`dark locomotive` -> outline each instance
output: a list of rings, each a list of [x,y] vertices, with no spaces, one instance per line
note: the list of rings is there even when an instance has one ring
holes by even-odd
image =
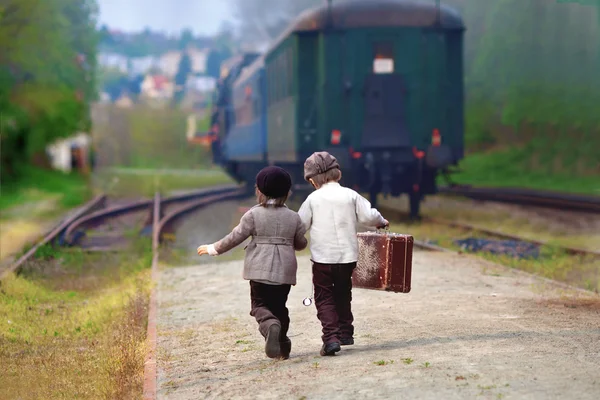
[[[290,170],[296,184],[303,183],[303,161],[314,151],[327,150],[338,158],[342,167],[343,184],[370,195],[375,206],[377,194],[397,196],[409,194],[411,214],[417,217],[422,196],[437,193],[436,177],[463,158],[464,97],[463,92],[463,22],[459,14],[447,7],[404,0],[373,0],[335,3],[305,12],[297,18],[263,55],[250,54],[242,55],[219,86],[213,110],[212,146],[214,160],[239,182],[252,182],[257,172],[265,165],[275,164]]]

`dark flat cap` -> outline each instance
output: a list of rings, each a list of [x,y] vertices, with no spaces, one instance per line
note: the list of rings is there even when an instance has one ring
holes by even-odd
[[[304,177],[306,181],[315,176],[326,172],[332,169],[340,168],[339,164],[336,158],[327,152],[323,151],[321,152],[316,152],[307,158],[304,164]]]
[[[260,192],[269,197],[274,198],[284,197],[289,193],[292,184],[291,177],[287,171],[282,168],[275,166],[270,166],[262,169],[256,176],[256,184]]]

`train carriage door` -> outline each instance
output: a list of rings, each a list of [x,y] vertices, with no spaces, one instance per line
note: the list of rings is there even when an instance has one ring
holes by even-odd
[[[362,138],[362,145],[366,148],[379,148],[406,147],[410,146],[410,137],[404,116],[405,100],[405,83],[402,75],[398,72],[397,59],[394,53],[394,41],[391,37],[389,40],[378,38],[369,40],[371,61],[370,70],[365,79],[363,91],[364,101],[364,120]]]

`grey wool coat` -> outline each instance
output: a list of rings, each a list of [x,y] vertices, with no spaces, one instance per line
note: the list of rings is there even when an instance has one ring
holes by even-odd
[[[307,240],[304,235],[306,231],[298,214],[286,207],[262,206],[258,205],[253,207],[243,215],[239,224],[225,237],[213,245],[217,253],[222,254],[232,249],[245,241],[249,237],[253,237],[246,249],[244,265],[243,278],[247,280],[267,281],[280,284],[296,285],[297,262],[295,251],[305,249],[307,245]]]

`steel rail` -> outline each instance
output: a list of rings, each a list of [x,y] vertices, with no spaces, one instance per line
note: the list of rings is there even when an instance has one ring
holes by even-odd
[[[52,230],[48,233],[28,251],[18,259],[1,274],[0,281],[6,277],[10,273],[18,274],[25,262],[33,256],[40,247],[52,242],[66,233],[66,230],[77,220],[86,217],[84,216],[96,209],[104,207],[107,198],[105,194],[101,194],[84,205],[72,215],[64,219]]]
[[[519,241],[534,244],[538,246],[544,246],[553,247],[561,250],[570,255],[585,255],[600,256],[600,251],[557,245],[544,241],[529,238],[512,234],[510,234],[471,224],[430,217],[423,217],[421,221],[442,225],[478,232],[491,236],[499,238]],[[383,214],[392,215],[392,218],[398,220],[409,219],[409,214],[403,211],[387,206],[380,206],[379,209]]]
[[[188,213],[209,205],[214,204],[220,201],[224,201],[246,197],[248,193],[247,189],[243,187],[230,187],[217,189],[207,190],[193,195],[184,195],[185,200],[197,199],[178,208],[160,219],[160,207],[166,203],[168,199],[161,201],[159,193],[155,194],[153,213],[152,248],[153,252],[151,273],[153,284],[150,297],[147,334],[147,338],[149,347],[145,362],[144,371],[143,400],[154,400],[157,396],[157,364],[156,359],[157,329],[156,325],[157,311],[156,282],[157,284],[159,272],[158,270],[161,234],[164,229],[174,222]]]
[[[70,225],[66,231],[65,236],[65,241],[69,244],[74,245],[74,235],[77,230],[89,228],[102,224],[108,218],[112,218],[117,217],[131,213],[151,209],[154,200],[141,200],[108,208],[91,214],[79,219]],[[161,205],[166,206],[188,201],[204,196],[232,192],[230,191],[239,190],[239,186],[231,185],[224,185],[214,188],[208,188],[168,197],[161,200]]]
[[[238,199],[246,197],[248,193],[245,188],[239,188],[233,191],[213,193],[207,193],[201,198],[192,202],[188,203],[164,216],[159,223],[159,235],[171,224],[173,224],[177,219],[182,217],[188,213],[217,202]]]
[[[438,191],[443,194],[457,195],[478,200],[484,200],[534,206],[573,211],[592,213],[600,213],[600,197],[538,190],[513,188],[474,187],[465,185],[460,186],[440,187]]]
[[[143,399],[156,399],[157,373],[157,354],[156,350],[157,340],[157,303],[156,284],[158,280],[159,239],[160,235],[159,224],[160,226],[160,213],[161,203],[160,194],[156,192],[153,203],[152,243],[152,254],[151,275],[152,285],[149,302],[147,333],[148,351],[145,359],[144,368]]]

